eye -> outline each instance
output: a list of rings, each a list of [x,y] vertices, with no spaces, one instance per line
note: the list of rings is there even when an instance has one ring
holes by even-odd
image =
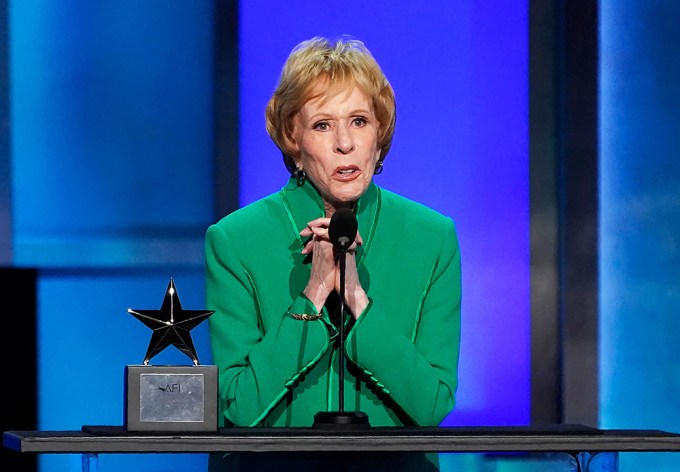
[[[357,117],[355,117],[352,121],[352,125],[354,125],[356,127],[362,127],[366,125],[367,124],[367,120],[365,117],[359,116]]]
[[[312,126],[312,129],[322,131],[326,131],[330,129],[330,124],[326,121],[319,121]]]

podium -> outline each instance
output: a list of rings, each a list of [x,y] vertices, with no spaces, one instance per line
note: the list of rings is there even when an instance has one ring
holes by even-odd
[[[83,470],[95,472],[99,454],[114,453],[180,453],[249,452],[266,454],[272,452],[376,452],[529,453],[567,453],[578,462],[580,471],[587,471],[594,457],[605,456],[608,472],[617,470],[618,452],[680,452],[680,434],[654,430],[603,430],[577,425],[555,425],[549,426],[415,428],[411,427],[380,427],[342,431],[311,428],[224,428],[209,434],[198,433],[178,434],[128,433],[122,427],[106,426],[86,426],[80,431],[8,431],[3,433],[3,447],[25,453],[78,453],[83,455]]]

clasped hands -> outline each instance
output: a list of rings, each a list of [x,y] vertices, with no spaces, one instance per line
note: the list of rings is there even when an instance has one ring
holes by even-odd
[[[310,278],[304,292],[305,296],[314,304],[317,310],[321,313],[322,308],[331,292],[340,292],[340,271],[335,249],[329,238],[328,229],[330,222],[330,218],[319,218],[310,221],[300,234],[303,238],[310,238],[301,251],[305,255],[312,254]],[[356,265],[356,247],[364,243],[358,232],[355,240],[346,252],[345,267],[345,303],[355,320],[359,317],[368,304],[368,298],[360,283]]]

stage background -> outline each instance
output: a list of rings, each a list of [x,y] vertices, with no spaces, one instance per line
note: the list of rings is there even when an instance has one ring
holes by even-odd
[[[204,301],[202,244],[205,228],[228,211],[279,189],[287,178],[280,155],[264,131],[263,111],[287,54],[297,42],[315,35],[352,35],[366,41],[397,92],[398,114],[396,137],[378,184],[426,204],[455,219],[463,254],[463,333],[458,404],[445,425],[529,424],[537,401],[563,405],[560,391],[539,399],[541,379],[532,378],[532,342],[532,316],[559,317],[559,312],[531,313],[531,245],[555,227],[530,226],[530,171],[541,156],[529,155],[529,25],[535,2],[434,1],[422,6],[377,2],[345,2],[342,8],[311,8],[309,2],[224,1],[42,1],[2,2],[7,20],[7,116],[10,124],[0,180],[1,256],[3,265],[38,269],[37,333],[38,429],[78,429],[84,424],[121,424],[123,367],[141,362],[151,333],[125,309],[159,307],[169,278],[173,277],[185,308],[202,308]],[[678,239],[680,220],[678,143],[678,57],[680,6],[671,1],[601,1],[600,80],[599,308],[601,344],[592,365],[599,366],[599,379],[584,378],[583,385],[598,394],[599,426],[680,430],[680,416],[674,401],[679,389],[675,336],[680,308]],[[101,471],[194,470],[206,463],[203,455],[111,455],[101,459]],[[677,470],[678,458],[665,454],[622,455],[622,469]],[[48,455],[40,457],[41,471],[80,471],[80,456]],[[192,331],[202,364],[211,362],[206,324]],[[189,359],[171,349],[158,356],[153,363],[186,363]],[[548,338],[547,343],[563,348],[558,338]],[[552,177],[560,183],[558,164]]]
[[[627,0],[601,0],[600,81],[600,327],[600,425],[609,428],[644,428],[680,431],[680,405],[677,400],[680,393],[680,263],[680,158],[680,28],[680,3],[670,0],[641,1]],[[675,471],[680,469],[680,456],[676,454],[622,454],[621,470]]]

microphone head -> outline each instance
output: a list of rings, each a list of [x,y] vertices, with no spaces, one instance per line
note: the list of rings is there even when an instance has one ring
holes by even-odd
[[[358,229],[358,223],[355,214],[350,210],[346,208],[340,208],[334,212],[331,218],[329,226],[329,239],[336,248],[343,251],[347,250],[355,240]]]

